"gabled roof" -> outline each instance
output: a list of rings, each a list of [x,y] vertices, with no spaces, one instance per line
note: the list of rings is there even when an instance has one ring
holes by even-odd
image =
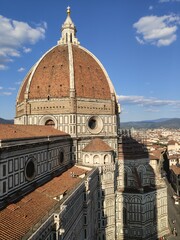
[[[95,138],[82,150],[85,152],[109,152],[114,150],[109,146],[109,145],[99,138]]]

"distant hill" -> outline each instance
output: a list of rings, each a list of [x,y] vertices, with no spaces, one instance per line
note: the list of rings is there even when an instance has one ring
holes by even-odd
[[[129,129],[133,127],[133,128],[137,129],[144,128],[148,129],[163,128],[172,128],[176,129],[180,128],[180,118],[174,118],[170,119],[166,118],[168,119],[161,119],[153,120],[132,122],[122,122],[120,125],[121,128],[125,129]]]
[[[171,119],[167,118],[163,118],[161,119],[153,120],[139,121],[125,122],[121,122],[120,125],[121,129],[129,129],[133,127],[133,128],[137,129],[144,128],[148,129],[165,128],[172,128],[176,129],[180,128],[180,118],[173,118]],[[0,118],[0,124],[14,124],[14,120],[12,118],[11,120]]]
[[[1,118],[0,119],[0,124],[14,124],[14,120],[12,119],[13,120],[9,120]]]

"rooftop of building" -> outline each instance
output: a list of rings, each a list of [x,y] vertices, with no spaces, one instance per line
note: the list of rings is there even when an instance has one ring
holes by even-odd
[[[149,156],[146,146],[142,143],[130,137],[122,137],[124,138],[120,139],[118,146],[118,152],[119,160],[135,160],[144,158],[148,158]]]
[[[65,172],[59,176],[54,178],[48,182],[27,195],[17,202],[11,204],[7,206],[7,207],[0,211],[0,239],[12,240],[13,239],[20,239],[36,224],[53,208],[57,206],[58,202],[55,198],[61,195],[68,195],[73,188],[79,184],[83,180],[79,177],[85,174],[89,171],[78,167],[74,166]]]
[[[180,175],[180,165],[173,165],[170,167],[171,171],[172,171],[176,174],[174,175]]]
[[[61,136],[65,135],[67,136],[68,134],[59,130],[56,129],[50,126],[32,125],[23,125],[5,124],[0,124],[0,140],[14,139],[31,138],[40,137]]]
[[[161,159],[162,151],[162,149],[159,150],[157,149],[152,151],[149,153],[150,160],[158,159],[159,161]]]
[[[95,138],[82,150],[85,152],[109,152],[114,150],[109,146],[109,145],[99,138]]]

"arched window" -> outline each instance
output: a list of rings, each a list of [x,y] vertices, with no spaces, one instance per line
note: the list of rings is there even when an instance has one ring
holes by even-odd
[[[86,154],[85,157],[85,163],[89,163],[89,155]]]
[[[100,156],[96,155],[93,157],[93,163],[95,164],[99,164],[100,162],[99,157]]]
[[[106,155],[104,157],[104,164],[109,163],[109,157],[110,156]]]
[[[68,34],[66,32],[66,44],[68,41]]]
[[[45,123],[45,125],[54,127],[55,125],[54,121],[50,119],[48,119]]]
[[[72,32],[70,35],[70,41],[72,44]]]

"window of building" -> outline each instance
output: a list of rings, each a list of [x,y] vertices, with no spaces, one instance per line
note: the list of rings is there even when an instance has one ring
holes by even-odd
[[[88,123],[89,128],[91,129],[95,129],[97,125],[97,122],[95,118],[91,118]]]
[[[86,226],[87,222],[87,217],[88,216],[84,215],[84,223]]]
[[[27,162],[25,168],[25,176],[28,181],[30,181],[34,179],[35,175],[35,162],[34,164],[35,159],[34,158],[30,158]]]
[[[103,123],[101,118],[97,116],[93,116],[89,118],[87,122],[87,124],[88,128],[91,133],[97,133],[101,131],[103,127]]]
[[[6,165],[3,165],[3,176],[6,176]]]
[[[104,220],[102,220],[102,221],[102,225],[104,228],[105,224]]]
[[[52,119],[48,119],[45,123],[45,125],[54,127],[55,125],[54,121]]]
[[[85,227],[84,232],[84,239],[87,239],[87,229]]]
[[[128,185],[128,181],[127,172],[125,170],[124,175],[124,186],[127,187]]]
[[[127,210],[124,206],[123,211],[123,221],[124,225],[127,225]]]
[[[3,193],[7,192],[6,191],[6,182],[3,182]]]
[[[58,154],[58,160],[59,164],[63,163],[64,159],[64,154],[63,150],[60,150]]]
[[[100,159],[98,155],[95,155],[93,158],[93,163],[95,164],[99,164],[100,163]]]
[[[86,201],[87,201],[87,196],[85,191],[83,195],[83,200]]]

